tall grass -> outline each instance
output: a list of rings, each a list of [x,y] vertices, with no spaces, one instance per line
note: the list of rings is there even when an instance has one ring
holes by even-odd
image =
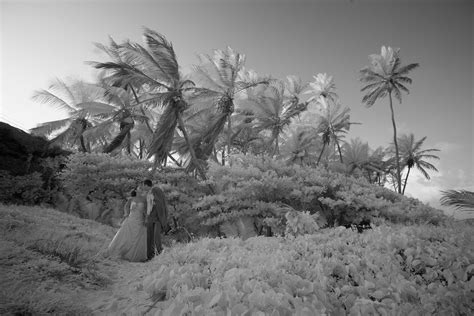
[[[114,235],[114,229],[89,220],[80,219],[76,217],[50,209],[38,207],[16,206],[0,204],[0,285],[0,315],[29,315],[54,314],[81,315],[90,314],[81,304],[78,289],[96,289],[106,286],[109,282],[108,277],[100,272],[98,268],[100,261],[97,256]]]

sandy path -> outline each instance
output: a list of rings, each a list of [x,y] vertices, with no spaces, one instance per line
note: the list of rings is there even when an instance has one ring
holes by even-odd
[[[151,273],[151,267],[156,263],[156,259],[149,262],[143,263],[135,263],[124,261],[120,261],[105,260],[99,264],[101,271],[109,276],[112,282],[108,287],[102,290],[87,293],[84,299],[85,305],[91,309],[94,315],[154,315],[156,308],[149,309],[154,304],[148,294],[144,291],[142,286],[144,278]]]

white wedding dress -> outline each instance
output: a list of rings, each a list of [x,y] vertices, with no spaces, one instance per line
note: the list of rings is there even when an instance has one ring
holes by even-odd
[[[107,252],[110,256],[116,256],[129,261],[136,262],[146,261],[147,257],[147,230],[143,223],[146,210],[146,203],[139,201],[132,201],[130,205],[130,214],[124,221],[108,247]]]

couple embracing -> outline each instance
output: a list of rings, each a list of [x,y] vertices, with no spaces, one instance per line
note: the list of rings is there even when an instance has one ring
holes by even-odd
[[[132,192],[132,197],[129,199],[124,207],[124,212],[129,214],[122,223],[121,227],[112,240],[107,250],[108,254],[113,256],[117,256],[129,261],[138,262],[150,260],[158,253],[162,252],[161,233],[168,228],[167,220],[168,214],[164,193],[159,187],[153,185],[151,180],[147,179]]]

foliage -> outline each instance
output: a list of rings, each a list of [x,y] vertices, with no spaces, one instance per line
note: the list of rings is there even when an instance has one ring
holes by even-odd
[[[72,197],[84,200],[88,199],[99,203],[103,208],[103,212],[112,208],[117,208],[117,201],[123,205],[129,196],[129,192],[147,178],[152,179],[153,183],[161,187],[165,194],[169,208],[170,222],[176,226],[182,225],[189,230],[194,232],[199,229],[196,224],[196,213],[192,211],[192,203],[206,192],[206,187],[198,184],[197,180],[181,170],[168,168],[151,175],[149,170],[154,166],[151,162],[124,157],[111,157],[106,154],[85,154],[79,153],[70,156],[60,177],[64,188],[67,194]],[[119,214],[112,214],[112,216],[121,216],[121,210],[119,206]]]
[[[363,178],[358,179],[328,170],[306,166],[288,165],[285,162],[264,157],[245,155],[235,156],[231,166],[223,166],[211,162],[208,173],[209,182],[216,190],[215,194],[205,196],[195,204],[204,225],[215,226],[242,216],[251,216],[255,218],[257,226],[265,223],[281,233],[285,230],[285,214],[289,211],[307,211],[311,214],[319,213],[322,221],[326,221],[330,226],[358,224],[379,216],[394,222],[407,223],[441,222],[445,219],[441,212],[423,204],[417,200],[404,197],[377,185],[370,184]]]
[[[44,183],[41,174],[38,172],[20,176],[13,176],[5,171],[0,171],[0,202],[10,204],[18,204],[33,205],[48,201],[49,197],[47,190],[43,189]]]
[[[396,174],[397,192],[402,194],[402,186],[400,160],[399,149],[397,139],[397,133],[394,113],[392,101],[392,94],[401,104],[401,98],[402,92],[409,93],[409,91],[405,84],[412,84],[412,79],[408,77],[408,73],[420,65],[416,63],[401,66],[401,60],[399,54],[399,49],[393,49],[389,47],[382,46],[380,55],[374,54],[369,56],[371,63],[368,67],[363,68],[360,72],[361,76],[360,80],[365,84],[361,91],[367,91],[362,100],[368,107],[372,106],[377,100],[388,96],[391,113],[391,118],[394,132],[393,137],[395,149],[395,155],[397,172]]]
[[[474,192],[465,190],[447,190],[442,192],[442,196],[440,200],[442,205],[448,206],[452,206],[457,209],[467,211],[474,211]]]
[[[0,314],[42,315],[47,314],[82,315],[91,313],[78,300],[78,287],[82,289],[100,289],[109,283],[109,279],[98,270],[95,256],[114,235],[114,229],[89,220],[85,220],[47,208],[6,205],[0,204],[0,264],[2,272],[0,276],[2,303],[0,309]]]
[[[428,225],[406,226],[380,226],[361,234],[343,227],[322,230],[314,234],[295,237],[279,238],[254,237],[244,241],[232,238],[220,239],[203,239],[195,243],[179,245],[167,250],[157,259],[154,272],[144,280],[144,288],[150,295],[163,298],[156,305],[159,311],[155,315],[182,315],[188,313],[193,315],[250,314],[300,315],[304,314],[319,315],[419,314],[440,315],[455,314],[464,315],[473,314],[472,296],[474,291],[474,255],[471,236],[472,226],[460,224],[450,224],[439,228]]]

